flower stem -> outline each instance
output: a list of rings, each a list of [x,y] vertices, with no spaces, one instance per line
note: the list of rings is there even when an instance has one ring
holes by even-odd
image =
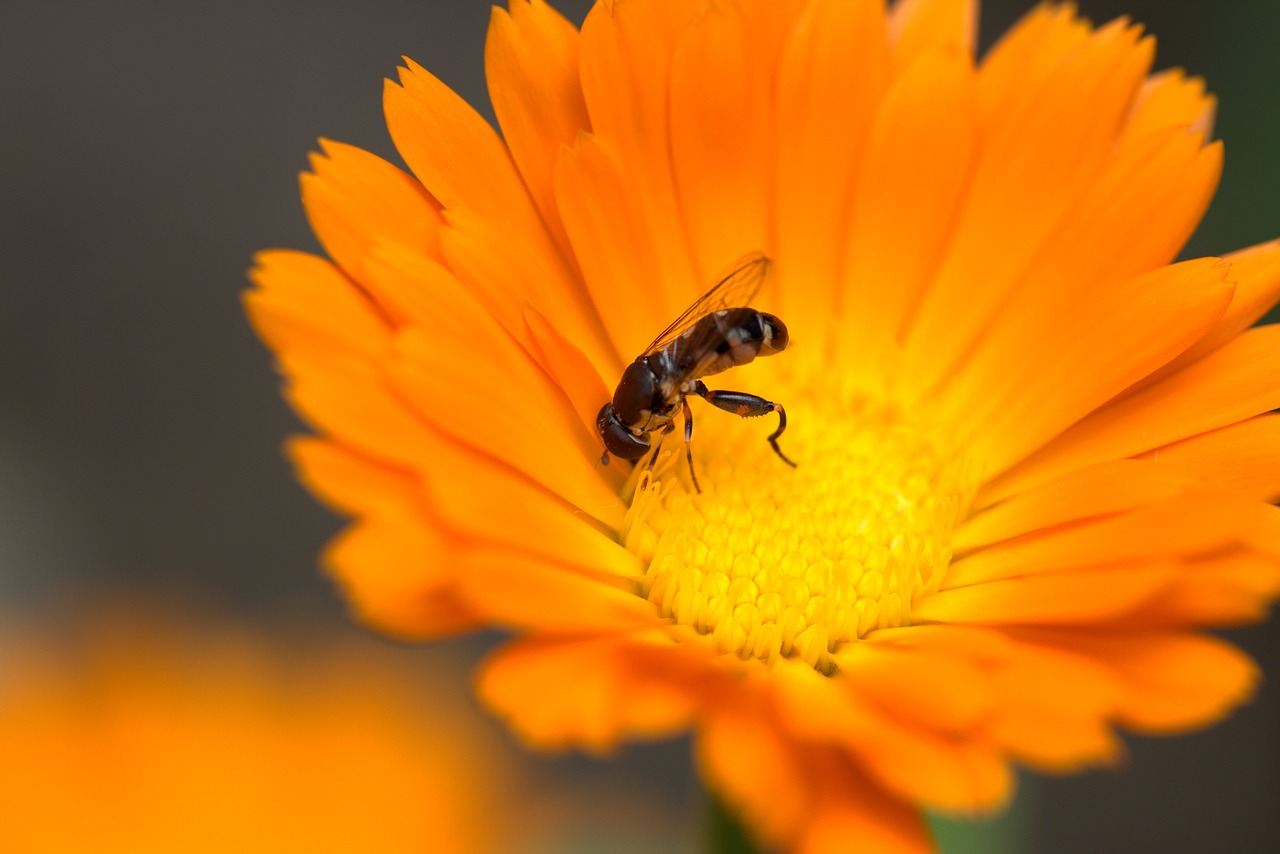
[[[760,849],[755,846],[743,825],[732,811],[718,798],[708,791],[706,799],[707,803],[706,816],[706,851],[710,854],[761,854]]]

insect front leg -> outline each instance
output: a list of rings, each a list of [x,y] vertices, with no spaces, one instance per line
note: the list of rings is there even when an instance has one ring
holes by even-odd
[[[652,478],[652,472],[661,449],[663,441],[667,435],[674,431],[675,427],[674,422],[668,422],[661,430],[658,436],[658,440],[654,444],[645,473],[642,479],[640,487],[641,490],[646,489]]]
[[[690,475],[696,492],[700,493],[701,491],[694,468],[691,446],[693,434],[693,415],[686,396],[682,400],[683,413],[685,421],[684,439],[686,447],[686,453]]]
[[[785,410],[781,405],[752,394],[734,391],[710,390],[699,380],[692,392],[718,408],[745,418],[762,416],[771,412],[777,412],[779,416],[779,426],[768,438],[771,447],[783,461],[793,467],[797,466],[779,448],[777,440],[785,430],[787,423]]]

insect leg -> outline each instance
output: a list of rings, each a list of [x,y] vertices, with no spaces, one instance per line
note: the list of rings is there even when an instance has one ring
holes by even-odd
[[[770,445],[780,458],[789,465],[796,466],[779,448],[777,440],[785,430],[787,423],[785,411],[781,405],[749,393],[720,390],[708,390],[700,380],[696,385],[692,393],[697,394],[716,407],[744,418],[757,417],[776,411],[779,415],[779,426],[768,438]]]
[[[645,483],[649,480],[660,451],[663,441],[667,435],[674,431],[674,423],[669,422],[659,433],[657,442],[655,443],[646,468]]]
[[[684,438],[686,446],[686,454],[691,478],[696,491],[700,494],[701,490],[694,469],[691,445],[693,433],[693,415],[686,396],[682,400],[683,411],[685,422]]]

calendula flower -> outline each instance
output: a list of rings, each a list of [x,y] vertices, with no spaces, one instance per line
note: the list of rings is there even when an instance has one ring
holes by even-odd
[[[418,639],[494,625],[520,633],[480,673],[481,697],[532,745],[608,751],[624,739],[694,731],[701,773],[764,841],[797,850],[927,851],[918,806],[968,814],[997,807],[1010,796],[1012,762],[1059,772],[1117,760],[1116,728],[1162,734],[1209,724],[1247,697],[1257,676],[1247,657],[1200,629],[1260,619],[1280,582],[1280,419],[1280,327],[1249,328],[1280,295],[1280,247],[1272,243],[1223,257],[1172,263],[1215,191],[1223,149],[1209,139],[1215,101],[1180,70],[1152,74],[1154,41],[1124,19],[1095,29],[1066,5],[1040,5],[979,60],[974,54],[975,3],[952,0],[744,0],[601,0],[578,31],[540,0],[515,0],[493,15],[484,60],[501,133],[412,61],[384,91],[389,131],[412,176],[359,149],[326,141],[303,180],[303,204],[331,260],[280,250],[260,255],[247,305],[286,378],[286,395],[318,433],[289,445],[303,481],[355,522],[330,548],[326,561],[363,621]],[[654,463],[602,465],[596,417],[628,364],[736,259],[754,251],[772,259],[773,276],[752,306],[783,318],[791,347],[709,380],[786,406],[785,465],[765,441],[778,422],[697,409],[694,490],[677,434]]]
[[[423,676],[448,678],[447,667],[417,668],[390,659],[367,642],[270,638],[246,629],[201,621],[182,628],[166,626],[158,613],[135,611],[60,629],[76,638],[55,640],[44,631],[5,629],[0,668],[0,848],[6,852],[281,852],[285,851],[454,852],[461,854],[514,850],[489,817],[510,780],[481,728],[458,707],[428,693]]]

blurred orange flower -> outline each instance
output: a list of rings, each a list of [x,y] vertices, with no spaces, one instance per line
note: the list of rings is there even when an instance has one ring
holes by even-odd
[[[481,696],[532,745],[608,750],[621,740],[695,730],[701,771],[765,841],[801,850],[925,851],[929,846],[916,806],[967,813],[995,808],[1010,796],[1010,760],[1060,772],[1117,759],[1116,726],[1159,734],[1209,724],[1247,697],[1258,675],[1241,652],[1196,630],[1261,619],[1280,582],[1280,419],[1280,327],[1248,328],[1280,297],[1280,245],[1172,265],[1217,186],[1222,147],[1208,141],[1215,103],[1195,77],[1151,70],[1154,42],[1124,19],[1095,29],[1068,6],[1040,5],[979,61],[974,60],[975,3],[952,0],[760,0],[601,0],[578,31],[540,0],[515,0],[492,17],[485,64],[502,138],[441,82],[412,62],[384,92],[388,128],[412,176],[361,150],[327,141],[303,181],[304,206],[331,260],[284,250],[261,254],[247,301],[255,326],[278,357],[289,399],[320,435],[293,440],[290,452],[306,484],[356,522],[329,548],[327,563],[364,621],[400,636],[424,638],[495,625],[523,632],[483,669]],[[601,464],[595,417],[630,360],[733,259],[756,249],[775,259],[776,281],[757,304],[786,320],[794,347],[723,378],[787,405],[789,469],[768,448],[760,425],[713,413],[699,418],[694,450],[703,492],[694,492],[674,441],[651,479]]]
[[[207,852],[258,851],[481,852],[505,850],[489,817],[503,797],[504,773],[481,729],[455,706],[427,696],[426,680],[444,676],[440,667],[418,669],[379,654],[370,642],[291,643],[212,623],[159,631],[155,613],[139,619],[101,622],[73,644],[55,645],[47,635],[6,633],[0,675],[0,850],[22,854],[50,852]]]

